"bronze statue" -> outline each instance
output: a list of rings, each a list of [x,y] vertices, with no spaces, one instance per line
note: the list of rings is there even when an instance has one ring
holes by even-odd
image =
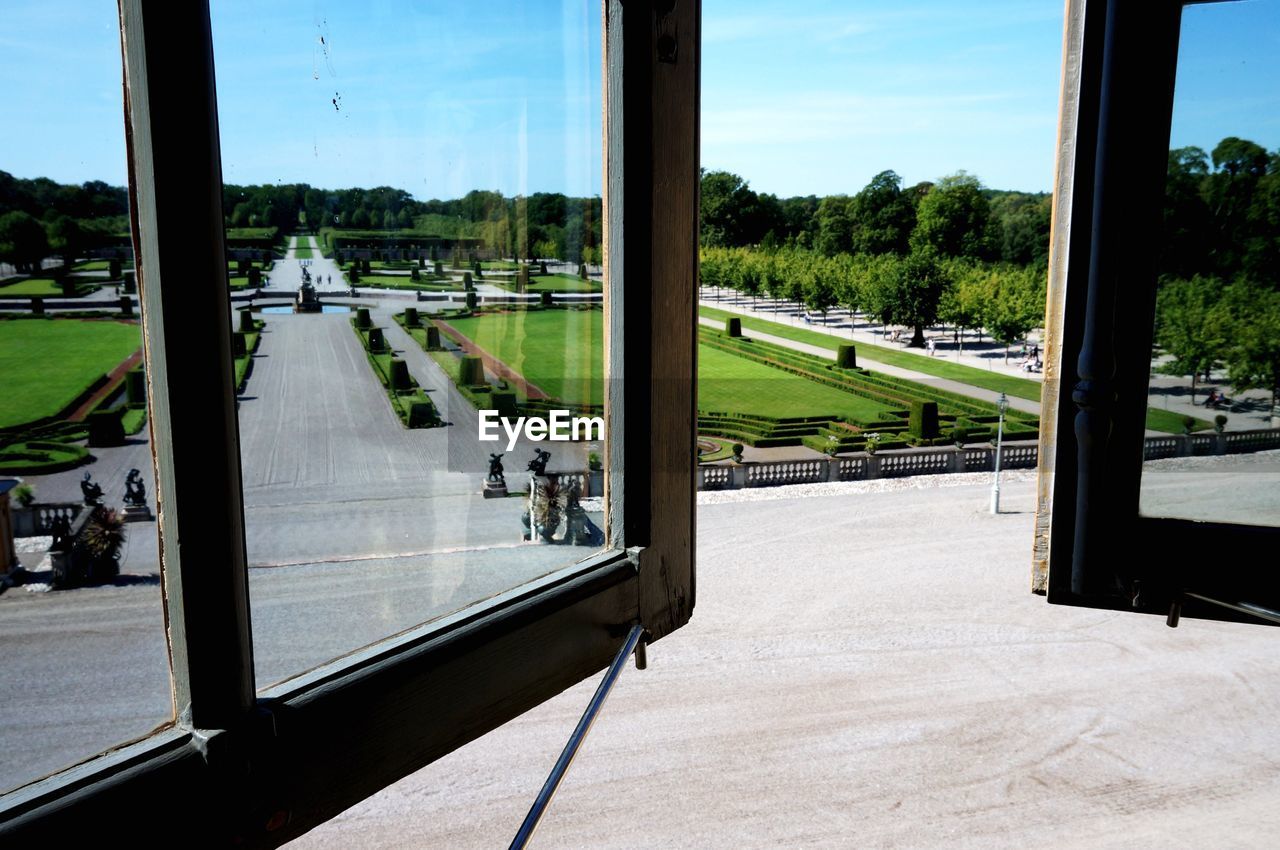
[[[127,474],[124,504],[131,506],[146,506],[146,489],[139,470],[133,467]]]
[[[487,480],[505,485],[504,468],[501,462],[501,458],[505,455],[496,453],[490,453],[490,465]]]
[[[101,486],[92,481],[91,473],[85,471],[80,485],[82,492],[84,504],[94,506],[101,504],[103,492]]]
[[[546,466],[552,453],[548,451],[538,449],[536,452],[535,458],[528,463],[528,470],[534,474],[540,476],[545,475]]]

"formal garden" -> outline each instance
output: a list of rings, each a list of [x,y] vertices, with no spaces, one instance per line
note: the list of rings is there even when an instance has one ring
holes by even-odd
[[[852,346],[843,346],[827,359],[742,337],[736,324],[731,331],[699,330],[699,433],[709,438],[738,441],[760,448],[801,445],[827,453],[872,449],[988,441],[1000,414],[992,403],[859,367]],[[525,308],[483,308],[424,315],[416,311],[396,317],[476,407],[540,413],[554,406],[597,413],[603,402],[603,311],[597,307],[536,305]],[[1010,409],[1006,414],[1006,439],[1035,439],[1038,427],[1037,416]]]
[[[145,425],[145,387],[141,370],[141,331],[136,319],[44,317],[0,319],[0,374],[5,374],[6,400],[0,411],[0,473],[46,473],[68,468],[89,460],[89,452],[77,443],[87,440],[93,445],[120,444],[128,434],[139,432]]]

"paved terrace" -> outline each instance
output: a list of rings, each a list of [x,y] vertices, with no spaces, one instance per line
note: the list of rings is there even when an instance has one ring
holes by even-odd
[[[1006,480],[1003,515],[987,514],[988,476],[959,476],[799,488],[760,491],[699,496],[698,604],[687,628],[650,648],[648,671],[627,668],[538,831],[537,845],[550,848],[688,847],[709,850],[765,847],[1022,848],[1270,847],[1280,823],[1280,677],[1276,677],[1276,632],[1267,628],[1196,621],[1168,630],[1161,618],[1051,606],[1028,592],[1034,492],[1031,474],[1019,473]],[[294,843],[296,848],[489,848],[507,846],[596,685],[594,678],[376,795]],[[1280,465],[1265,473],[1154,465],[1152,493],[1174,504],[1190,488],[1226,504],[1248,482],[1255,500],[1235,503],[1240,510],[1267,510],[1280,522]]]

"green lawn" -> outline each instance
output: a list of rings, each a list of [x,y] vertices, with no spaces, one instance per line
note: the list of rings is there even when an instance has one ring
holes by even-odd
[[[528,291],[533,292],[549,291],[556,292],[602,292],[602,284],[595,280],[583,280],[574,275],[555,273],[546,275],[531,275]],[[495,277],[481,280],[514,292],[516,287],[515,277]]]
[[[784,372],[705,345],[699,345],[698,407],[701,411],[748,413],[770,417],[825,416],[833,418],[847,418],[857,421],[872,421],[891,408],[883,404]]]
[[[0,298],[40,296],[45,297],[64,297],[61,285],[52,279],[36,278],[29,278],[18,282],[0,286]],[[86,281],[77,281],[77,293],[70,297],[80,297],[93,291],[97,288]]]
[[[858,341],[856,345],[859,362],[870,361],[900,367],[1037,402],[1041,400],[1041,382],[988,371],[952,362]],[[743,328],[829,349],[834,352],[839,344],[848,343],[847,339],[811,330],[700,305],[699,315],[719,321],[732,317],[740,318]],[[1155,408],[1148,408],[1146,424],[1148,429],[1171,433],[1183,433],[1182,416]],[[1200,431],[1212,427],[1211,423],[1197,418],[1193,430]]]
[[[446,320],[456,329],[550,395],[570,402],[603,404],[603,323],[601,310],[562,310],[556,309],[483,314],[466,318]]]
[[[1041,385],[1038,381],[1007,375],[900,350],[857,341],[856,346],[859,363],[865,360],[912,370],[1029,400],[1040,402]],[[826,348],[834,352],[840,344],[848,344],[851,340],[820,332],[704,306],[699,306],[699,315],[719,321],[732,317],[740,318],[742,327],[795,341]]]
[[[107,321],[64,319],[20,319],[0,322],[0,427],[7,427],[54,415],[103,374],[111,371],[137,350],[142,343],[139,325]]]
[[[571,402],[601,403],[603,363],[602,311],[553,310],[484,314],[467,318],[448,320],[455,328],[548,393]],[[885,405],[812,382],[716,349],[699,346],[699,409],[720,412],[746,412],[775,417],[825,415],[871,421],[890,408]]]
[[[83,261],[72,266],[72,271],[78,272],[87,271],[109,271],[110,260],[101,259],[95,260]],[[131,260],[120,260],[121,269],[125,270],[134,268]]]
[[[296,259],[313,259],[313,253],[308,239],[304,237],[298,237],[295,242],[294,255]]]
[[[430,291],[446,291],[457,290],[461,289],[461,284],[428,279],[424,274],[421,280],[415,282],[407,275],[362,275],[355,286],[381,287]],[[351,285],[348,280],[346,285]]]

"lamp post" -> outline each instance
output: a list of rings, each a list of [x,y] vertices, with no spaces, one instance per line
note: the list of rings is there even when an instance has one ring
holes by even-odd
[[[1002,442],[1003,419],[1008,406],[1007,395],[1003,392],[999,396],[997,403],[999,414],[996,450],[994,464],[994,478],[991,498],[990,513],[999,514],[1000,480],[1000,469]]]

